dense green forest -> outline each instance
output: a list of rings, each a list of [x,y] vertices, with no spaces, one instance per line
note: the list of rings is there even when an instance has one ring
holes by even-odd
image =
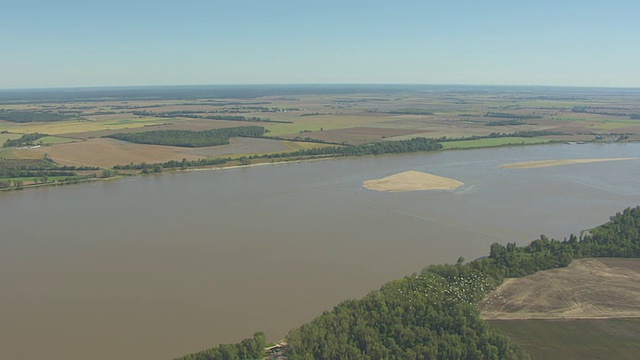
[[[256,332],[252,338],[242,340],[240,343],[234,344],[222,344],[216,347],[182,357],[180,360],[222,360],[245,359],[262,359],[264,356],[264,349],[266,345],[266,338],[264,333],[260,332]]]
[[[49,122],[62,121],[71,119],[78,118],[77,112],[72,114],[53,112],[31,111],[17,111],[2,109],[0,109],[0,120],[2,120],[19,123],[36,122]]]
[[[579,238],[573,235],[561,241],[549,239],[543,235],[526,246],[491,244],[490,256],[465,263],[461,257],[454,265],[434,265],[423,269],[420,273],[390,282],[361,299],[345,301],[307,324],[293,330],[287,335],[285,353],[288,359],[525,359],[529,356],[509,339],[481,320],[475,304],[507,277],[520,277],[543,270],[567,266],[573,258],[594,257],[640,257],[640,207],[626,209],[612,217],[610,221],[585,233]],[[194,360],[225,359],[243,359],[239,354],[227,358],[217,353],[212,357],[202,352],[182,359]]]
[[[32,142],[49,135],[45,134],[35,132],[37,133],[26,134],[22,136],[18,139],[7,139],[3,145],[3,147],[7,147],[30,146],[35,144]]]
[[[188,147],[200,147],[224,145],[229,144],[229,138],[234,137],[261,137],[266,131],[265,127],[255,126],[244,126],[239,127],[216,129],[200,131],[182,130],[161,130],[132,133],[120,133],[104,136],[106,137],[135,143],[146,144]]]

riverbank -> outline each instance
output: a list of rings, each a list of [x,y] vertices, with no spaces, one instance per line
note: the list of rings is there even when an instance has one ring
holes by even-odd
[[[2,189],[0,191],[7,191],[54,186],[118,179],[123,177],[141,175],[158,175],[164,172],[199,171],[206,171],[245,168],[268,165],[297,163],[318,161],[348,157],[352,158],[360,156],[326,156],[295,157],[287,158],[279,158],[275,159],[259,158],[249,159],[254,163],[241,163],[237,158],[229,163],[197,167],[190,167],[185,169],[175,168],[163,168],[161,173],[143,173],[132,170],[120,170],[116,176],[108,177],[98,177],[65,183],[50,182],[46,183],[26,183],[18,188],[14,186]],[[423,173],[431,176],[421,176],[409,173],[401,176],[372,180],[363,186],[369,190],[395,192],[422,190],[452,190],[464,184],[454,179],[439,178],[435,175]],[[567,159],[521,162],[501,165],[500,168],[508,169],[541,168],[545,167],[584,163],[611,161],[634,160],[639,158],[615,158]],[[499,146],[513,146],[517,147],[550,145],[555,143],[542,143],[540,144],[512,144]],[[443,149],[435,152],[464,151],[478,148],[459,149],[454,148],[450,149]],[[393,154],[393,153],[381,155],[405,155],[409,153]],[[379,155],[363,155],[367,156],[381,156]],[[496,146],[488,146],[485,148],[491,148]]]
[[[505,169],[519,169],[540,168],[565,165],[587,163],[613,161],[634,160],[639,158],[604,158],[600,159],[596,158],[592,158],[590,159],[576,159],[554,160],[533,161],[527,162],[521,162],[502,165],[501,164],[500,168]]]

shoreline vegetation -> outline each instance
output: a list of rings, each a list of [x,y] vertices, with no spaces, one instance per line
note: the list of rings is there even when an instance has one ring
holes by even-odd
[[[68,174],[63,178],[53,178],[50,170],[59,168],[47,154],[42,162],[35,159],[34,163],[47,163],[47,167],[37,166],[20,166],[20,171],[28,175],[17,178],[2,176],[3,173],[17,171],[5,164],[14,160],[0,160],[0,191],[20,190],[39,187],[65,185],[114,179],[142,174],[160,174],[166,171],[220,170],[274,164],[293,163],[322,160],[343,157],[355,157],[371,155],[403,154],[421,152],[463,150],[467,149],[445,149],[437,139],[421,138],[414,138],[407,140],[380,142],[355,146],[334,146],[304,149],[289,152],[233,157],[202,158],[197,160],[172,160],[164,163],[115,165],[111,168],[83,167],[61,167],[67,169],[80,170],[80,173]],[[378,191],[398,192],[420,190],[453,190],[463,185],[460,181],[422,172],[410,171],[380,179],[375,179],[364,182],[363,186],[369,190]],[[596,158],[592,159],[566,159],[523,162],[500,165],[501,169],[519,169],[538,168],[596,162],[634,160],[639,158]],[[517,143],[499,146],[525,146]],[[549,143],[537,144],[544,145]]]
[[[246,339],[237,344],[226,344],[179,358],[179,360],[216,360],[220,359],[285,358],[292,360],[325,358],[376,359],[398,358],[407,359],[530,359],[529,355],[519,345],[481,318],[480,307],[482,302],[510,278],[519,278],[543,271],[568,267],[574,259],[603,258],[640,258],[640,206],[626,209],[612,216],[608,222],[592,229],[579,237],[573,235],[561,241],[542,236],[524,247],[510,242],[505,245],[495,243],[490,246],[489,256],[468,262],[462,257],[454,264],[432,265],[415,274],[391,281],[359,300],[346,300],[308,323],[290,331],[280,346],[256,348],[254,339],[263,339],[263,333],[256,333],[253,339]]]

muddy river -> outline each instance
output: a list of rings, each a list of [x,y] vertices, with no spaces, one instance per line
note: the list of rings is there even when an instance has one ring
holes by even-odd
[[[468,260],[487,254],[491,242],[526,244],[541,234],[561,238],[607,221],[609,216],[626,207],[640,204],[640,160],[610,161],[528,169],[501,169],[502,164],[542,160],[640,157],[640,144],[586,144],[533,146],[379,157],[370,157],[263,166],[217,171],[195,171],[0,194],[0,359],[168,359],[225,342],[235,342],[262,329],[271,341],[283,337],[289,329],[309,320],[343,300],[360,297],[389,280],[416,272],[428,264],[454,262],[462,255]],[[390,193],[366,190],[361,183],[410,170],[421,171],[461,181],[465,184],[455,190]]]

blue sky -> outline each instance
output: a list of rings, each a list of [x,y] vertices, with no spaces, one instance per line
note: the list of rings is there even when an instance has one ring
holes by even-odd
[[[544,85],[640,87],[640,1],[514,0],[509,1],[475,0],[318,1],[262,0],[196,0],[170,1],[162,0],[60,1],[0,0],[0,88],[143,85],[354,83],[471,84]]]

